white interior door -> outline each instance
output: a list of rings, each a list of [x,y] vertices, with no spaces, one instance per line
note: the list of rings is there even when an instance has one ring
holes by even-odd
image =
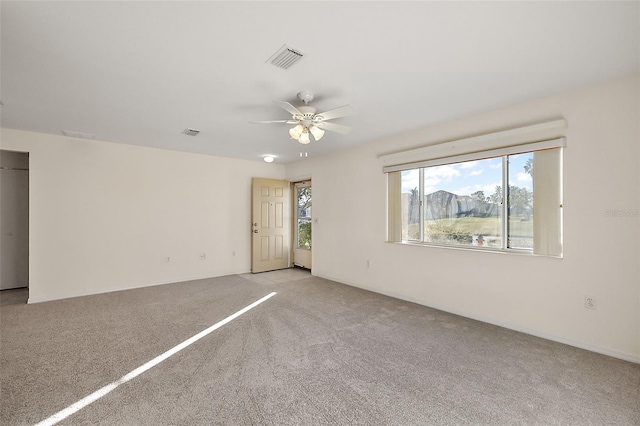
[[[291,209],[290,186],[289,182],[271,179],[254,178],[252,184],[252,272],[255,273],[287,268],[290,266],[291,216]]]
[[[293,201],[295,211],[294,218],[293,264],[311,270],[312,268],[312,200],[311,181],[295,182]]]

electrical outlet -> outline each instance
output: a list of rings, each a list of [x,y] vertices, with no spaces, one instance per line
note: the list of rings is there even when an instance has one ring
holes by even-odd
[[[166,264],[167,263],[170,263],[171,261],[171,257],[167,256],[165,259]]]
[[[366,266],[367,268],[371,268],[371,262],[368,258],[366,261]]]
[[[585,308],[595,310],[596,308],[596,301],[595,297],[586,295],[585,298]]]
[[[205,260],[206,258],[206,253],[200,253],[199,258],[201,260]]]

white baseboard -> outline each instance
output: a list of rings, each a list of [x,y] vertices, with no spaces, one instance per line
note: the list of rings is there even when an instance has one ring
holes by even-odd
[[[214,278],[224,276],[245,274],[251,271],[247,271],[245,272],[241,272],[217,275],[213,276],[197,276],[171,280],[155,281],[135,284],[121,288],[109,289],[94,291],[78,292],[71,295],[64,295],[51,298],[38,298],[30,295],[26,304],[31,304],[81,297],[130,290],[161,285],[173,284],[190,281]]]
[[[345,282],[339,279],[324,275],[315,275],[321,278],[391,297],[457,315],[512,330],[575,347],[619,359],[635,363],[640,364],[640,355],[620,351],[613,349],[576,341],[544,332],[481,316],[455,309],[428,303],[400,294],[385,291],[353,283]]]

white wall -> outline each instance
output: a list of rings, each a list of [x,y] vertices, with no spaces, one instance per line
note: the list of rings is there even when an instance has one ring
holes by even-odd
[[[98,141],[85,140],[2,128],[0,135],[2,149],[30,152],[30,303],[136,287],[247,272],[250,268],[250,190],[252,177],[283,178],[285,168],[281,165],[185,153]],[[200,253],[206,253],[206,260],[199,260]]]
[[[640,363],[640,229],[638,217],[606,217],[605,210],[637,210],[640,206],[639,177],[640,139],[640,76],[636,75],[382,140],[332,155],[301,161],[287,166],[287,177],[312,176],[315,206],[313,274],[398,297]],[[559,117],[568,119],[567,147],[564,153],[564,259],[401,245],[385,242],[386,212],[386,179],[377,155],[550,120]],[[584,295],[596,297],[597,310],[589,310],[584,307]],[[371,268],[366,267],[366,259],[371,259]]]

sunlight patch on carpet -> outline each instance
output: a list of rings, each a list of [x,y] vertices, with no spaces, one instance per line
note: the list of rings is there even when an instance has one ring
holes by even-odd
[[[35,426],[47,426],[54,425],[75,413],[111,392],[119,386],[131,380],[199,340],[257,306],[277,294],[273,292],[249,305],[181,343],[137,368],[113,382],[103,387],[78,401],[64,409],[41,421]]]

